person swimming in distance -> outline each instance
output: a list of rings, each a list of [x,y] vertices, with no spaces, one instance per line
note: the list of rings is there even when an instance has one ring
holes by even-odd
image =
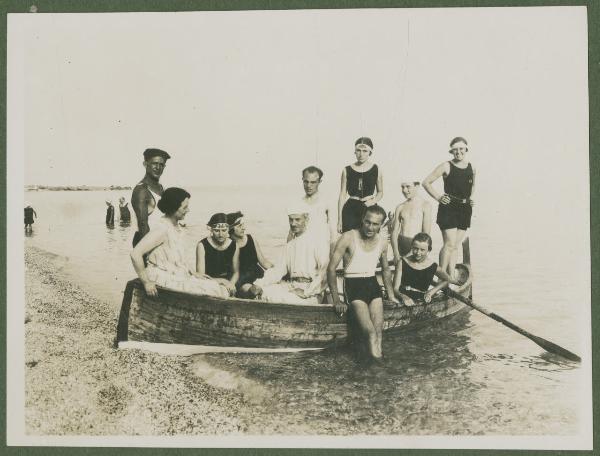
[[[431,229],[431,204],[421,198],[418,194],[419,182],[411,181],[403,181],[401,184],[402,192],[406,200],[398,205],[394,211],[391,233],[391,241],[394,257],[394,261],[396,265],[400,262],[401,257],[410,252],[413,237],[417,234],[421,232],[429,234]]]
[[[394,293],[406,306],[414,306],[414,299],[421,299],[427,303],[431,302],[432,297],[440,290],[447,287],[451,279],[444,270],[429,258],[429,253],[432,249],[432,240],[429,234],[425,233],[419,233],[412,238],[411,247],[411,253],[401,258],[396,268],[394,276]],[[437,277],[441,280],[435,285],[433,281],[433,277]]]
[[[184,218],[189,210],[190,194],[183,189],[174,187],[166,189],[157,204],[157,209],[161,211],[164,215],[153,224],[152,230],[139,241],[133,249],[130,255],[133,266],[144,287],[146,293],[150,296],[158,296],[157,285],[166,288],[193,294],[213,296],[224,298],[229,296],[228,290],[214,280],[197,275],[186,263],[185,246],[183,234],[178,222]]]
[[[239,250],[237,247],[236,242],[229,238],[229,226],[226,214],[222,213],[216,213],[210,219],[208,223],[210,235],[198,242],[196,250],[196,272],[201,275],[206,275],[213,278],[226,287],[229,292],[230,296],[234,296],[236,292],[236,284],[239,278]]]

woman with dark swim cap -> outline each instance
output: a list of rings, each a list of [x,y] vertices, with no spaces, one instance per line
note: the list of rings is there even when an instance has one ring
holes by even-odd
[[[356,162],[345,167],[342,172],[340,193],[338,203],[338,232],[340,233],[359,228],[365,208],[376,204],[383,196],[383,178],[378,166],[369,160],[372,154],[373,146],[372,140],[367,137],[362,137],[355,141]]]
[[[422,184],[426,191],[439,203],[437,217],[437,223],[442,232],[444,244],[440,252],[440,267],[453,279],[454,271],[457,260],[457,248],[462,242],[471,223],[472,209],[474,202],[472,198],[475,185],[475,170],[467,158],[468,148],[467,141],[461,137],[456,137],[451,141],[449,153],[453,156],[452,160],[441,163],[426,177]],[[434,189],[433,183],[442,176],[444,183],[444,193],[440,194]]]
[[[156,296],[158,292],[156,286],[172,289],[189,293],[222,297],[229,297],[228,290],[215,281],[208,278],[198,276],[187,266],[183,236],[183,231],[179,225],[179,221],[183,219],[189,210],[190,193],[180,188],[167,188],[157,204],[158,209],[164,214],[151,228],[148,234],[143,237],[132,251],[130,256],[135,270],[149,296]],[[147,266],[144,265],[144,256],[147,256]]]

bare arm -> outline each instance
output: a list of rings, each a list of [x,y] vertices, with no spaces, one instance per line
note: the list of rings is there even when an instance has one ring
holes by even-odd
[[[381,253],[380,260],[382,271],[382,275],[384,284],[388,297],[388,299],[394,302],[399,302],[395,296],[394,291],[392,284],[392,276],[388,262],[387,258],[388,250],[387,244]]]
[[[429,234],[431,232],[432,212],[431,205],[430,203],[426,201],[423,205],[422,224],[422,232]]]
[[[304,297],[309,297],[320,294],[327,286],[327,269],[329,261],[329,245],[320,242],[315,250],[315,257],[317,269],[312,278],[313,280],[304,292]]]
[[[432,184],[438,179],[444,175],[449,173],[449,165],[446,161],[436,167],[425,179],[422,183],[423,187],[431,197],[443,204],[447,204],[451,201],[446,196],[447,202],[442,201],[444,195],[439,193],[434,189]]]
[[[342,314],[347,311],[347,305],[341,302],[339,298],[337,283],[337,267],[342,259],[348,247],[349,241],[349,237],[345,232],[337,242],[327,268],[327,279],[334,306],[337,313]]]
[[[258,242],[254,239],[254,242],[259,263],[264,269],[269,269],[273,267],[274,266],[263,254]]]
[[[471,190],[471,194],[470,199],[469,201],[471,206],[474,206],[473,195],[475,190],[476,172],[474,166],[473,168],[473,180]]]
[[[37,219],[37,214],[35,210],[33,209],[32,208],[35,219],[36,217]]]
[[[341,183],[339,196],[338,201],[338,218],[337,225],[338,225],[337,229],[338,233],[342,233],[342,212],[344,204],[347,198],[346,185],[347,182],[346,169],[344,168],[341,175]]]
[[[375,196],[371,197],[365,201],[365,205],[368,206],[372,206],[376,204],[382,199],[383,195],[383,177],[381,169],[378,169],[378,176],[376,184],[376,188],[377,192]]]
[[[152,281],[149,280],[144,262],[143,256],[148,253],[161,244],[166,240],[166,230],[160,229],[154,230],[146,236],[144,236],[132,251],[130,257],[135,271],[144,286],[147,294],[151,296],[156,296],[157,292],[155,285]]]
[[[234,293],[235,291],[235,285],[237,282],[239,278],[239,249],[236,244],[236,248],[232,261],[232,267],[233,273],[229,281],[232,285],[234,289]],[[235,245],[235,241],[232,240],[231,243],[232,241]]]
[[[398,291],[400,287],[402,274],[402,262],[400,258],[398,262],[396,265],[394,275],[393,284],[393,288],[395,292],[399,292]]]
[[[424,294],[424,299],[426,303],[430,302],[433,296],[440,290],[447,287],[449,283],[450,278],[446,272],[444,272],[438,265],[435,275],[441,280],[433,288],[429,290]]]
[[[398,238],[400,233],[401,227],[400,215],[402,206],[401,204],[396,207],[394,218],[392,231],[391,236],[391,243],[394,257],[394,261],[396,266],[400,260],[400,256],[398,242]]]
[[[202,242],[198,242],[196,252],[196,269],[197,275],[204,276],[205,274],[205,251]]]
[[[151,196],[146,188],[142,185],[139,185],[134,188],[131,201],[132,207],[135,213],[138,225],[138,231],[143,237],[149,232],[148,219],[148,198]]]

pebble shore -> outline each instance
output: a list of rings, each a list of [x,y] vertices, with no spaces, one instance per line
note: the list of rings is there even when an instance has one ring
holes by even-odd
[[[26,280],[25,355],[26,432],[31,435],[214,435],[246,433],[246,426],[239,420],[241,409],[249,407],[243,394],[235,390],[217,387],[194,373],[188,357],[160,355],[136,350],[119,350],[114,348],[117,316],[110,306],[100,301],[69,281],[60,270],[58,257],[33,247],[27,247],[25,253]]]

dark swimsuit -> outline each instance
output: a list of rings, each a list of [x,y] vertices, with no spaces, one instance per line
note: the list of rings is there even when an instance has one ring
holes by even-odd
[[[240,278],[237,285],[252,284],[256,280],[264,276],[264,271],[258,264],[258,258],[255,244],[251,236],[252,235],[247,235],[247,242],[245,246],[240,249],[239,257],[240,269]]]
[[[33,208],[29,207],[28,208],[24,208],[24,224],[29,225],[29,224],[33,224],[34,222],[33,214],[34,212]]]
[[[214,248],[209,242],[207,238],[200,240],[204,247],[205,253],[205,273],[214,278],[224,278],[229,280],[233,274],[233,258],[236,248],[236,244],[233,240],[226,249],[221,251]]]
[[[131,219],[131,215],[127,203],[123,206],[119,206],[120,212],[120,219],[121,223],[129,223]]]
[[[433,263],[427,268],[420,270],[414,268],[402,257],[402,274],[401,278],[400,291],[404,294],[414,299],[422,299],[424,294],[429,288],[432,283],[433,279],[437,270],[437,263]]]
[[[473,170],[470,163],[463,169],[457,167],[450,160],[450,171],[448,175],[444,177],[444,192],[451,198],[451,202],[445,205],[440,203],[438,207],[437,218],[437,223],[441,230],[456,228],[463,230],[467,230],[471,225],[472,208],[469,202],[473,184]]]
[[[370,196],[375,193],[378,176],[378,168],[375,163],[367,172],[361,172],[355,171],[350,165],[346,167],[346,191],[350,197],[362,198]],[[345,232],[354,229],[359,229],[363,213],[366,207],[365,203],[357,199],[349,198],[345,203],[342,210],[342,231]]]
[[[112,205],[108,207],[106,213],[106,225],[114,225],[114,205],[113,207]]]

